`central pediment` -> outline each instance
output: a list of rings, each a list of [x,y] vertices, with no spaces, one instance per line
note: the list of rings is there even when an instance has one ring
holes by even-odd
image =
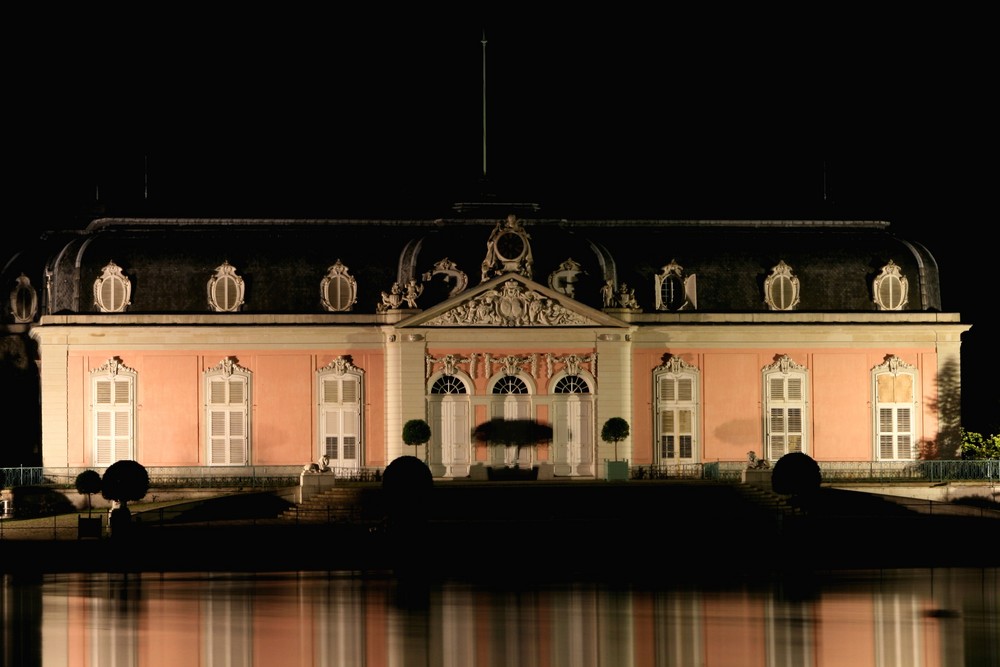
[[[585,305],[516,273],[507,273],[496,277],[399,323],[398,327],[582,327],[628,327],[626,323]]]

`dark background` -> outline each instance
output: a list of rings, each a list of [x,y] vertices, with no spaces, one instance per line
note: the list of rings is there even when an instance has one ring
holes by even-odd
[[[12,246],[44,229],[81,229],[98,216],[239,217],[446,217],[455,201],[539,202],[544,217],[699,219],[856,219],[889,221],[895,234],[927,246],[941,265],[944,308],[974,325],[963,347],[964,421],[971,430],[1000,432],[1000,391],[985,377],[986,353],[997,336],[991,266],[995,224],[992,198],[996,172],[992,59],[987,59],[986,17],[952,11],[927,16],[846,12],[800,15],[637,13],[539,15],[509,9],[491,16],[379,10],[356,14],[62,16],[58,27],[38,16],[17,25],[24,46],[8,61],[4,236]],[[484,175],[483,124],[484,30],[486,138]]]

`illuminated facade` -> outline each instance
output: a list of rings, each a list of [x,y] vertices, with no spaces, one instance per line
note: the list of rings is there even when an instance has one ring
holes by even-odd
[[[72,472],[132,457],[150,468],[264,468],[293,472],[325,455],[336,470],[384,466],[400,455],[414,453],[400,438],[405,421],[425,418],[432,428],[427,460],[438,479],[467,477],[481,466],[513,464],[513,451],[482,446],[470,436],[475,426],[494,417],[534,419],[553,427],[552,442],[521,451],[520,465],[548,464],[554,477],[603,477],[608,459],[661,469],[697,469],[707,463],[742,467],[750,450],[769,460],[799,450],[820,461],[900,461],[954,457],[959,443],[950,432],[958,417],[960,342],[968,326],[942,308],[936,262],[925,248],[894,236],[883,222],[571,220],[532,218],[530,212],[489,217],[424,220],[218,220],[98,219],[82,232],[55,233],[7,264],[3,276],[11,290],[6,332],[32,338],[39,356],[42,415],[42,465]],[[600,440],[601,425],[620,416],[631,424],[630,438],[615,444]]]

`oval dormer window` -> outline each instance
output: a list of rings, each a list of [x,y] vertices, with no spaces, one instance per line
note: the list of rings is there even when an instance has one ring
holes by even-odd
[[[122,269],[112,261],[102,269],[102,274],[94,283],[94,304],[102,313],[122,313],[130,305],[131,285],[130,280],[122,273]]]
[[[794,310],[799,302],[799,292],[800,288],[799,281],[792,273],[792,269],[781,260],[773,269],[765,281],[764,286],[765,303],[771,310],[782,311]]]
[[[322,280],[320,289],[322,306],[328,311],[350,311],[356,301],[357,285],[355,279],[351,276],[347,267],[338,259],[336,263],[329,267],[327,275]]]
[[[22,273],[16,281],[16,285],[10,296],[11,309],[15,322],[20,323],[24,323],[31,322],[34,318],[37,311],[37,295],[28,278]]]
[[[217,267],[216,272],[207,284],[209,307],[216,312],[238,312],[244,303],[244,283],[242,278],[236,273],[236,269],[227,262]]]
[[[873,281],[873,299],[878,309],[887,311],[902,310],[908,300],[908,283],[906,277],[902,275],[900,268],[891,259],[887,265],[883,266],[880,273]]]

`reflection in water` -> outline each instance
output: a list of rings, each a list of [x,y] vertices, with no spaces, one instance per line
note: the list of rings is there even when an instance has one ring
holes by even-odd
[[[590,583],[519,587],[447,582],[405,586],[391,578],[364,578],[345,573],[235,574],[58,574],[27,577],[4,575],[0,592],[3,623],[0,656],[3,665],[57,665],[61,667],[146,666],[382,665],[626,667],[633,666],[782,666],[921,667],[1000,664],[1000,595],[997,569],[940,569],[845,573],[804,580],[778,580],[755,586],[641,588]]]

